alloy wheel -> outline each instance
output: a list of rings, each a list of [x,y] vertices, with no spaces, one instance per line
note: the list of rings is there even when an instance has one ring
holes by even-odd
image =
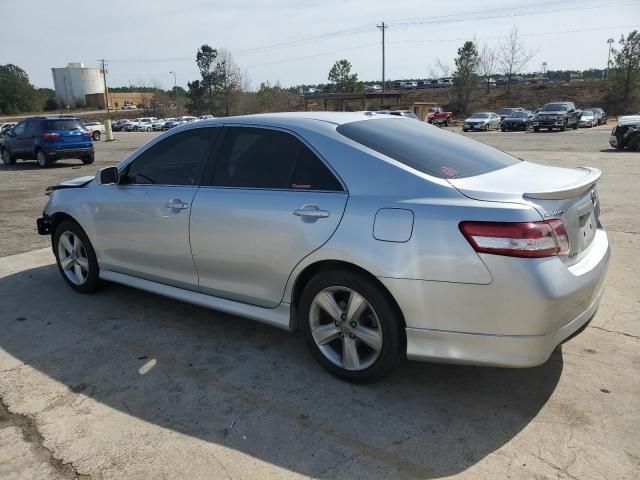
[[[333,286],[324,289],[317,294],[312,302],[309,317],[311,335],[321,353],[335,365],[346,370],[355,371],[365,370],[375,362],[381,353],[383,342],[383,332],[377,315],[370,303],[361,295],[348,287]]]
[[[43,151],[42,150],[38,150],[37,157],[37,162],[40,167],[45,167],[47,162],[46,161],[46,157]]]
[[[76,285],[81,285],[85,283],[89,273],[89,262],[86,250],[79,237],[71,231],[66,231],[59,237],[58,244],[58,256],[60,264],[64,273],[69,280]]]

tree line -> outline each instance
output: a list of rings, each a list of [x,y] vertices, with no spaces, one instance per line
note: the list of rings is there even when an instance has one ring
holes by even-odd
[[[26,72],[18,66],[11,64],[0,65],[0,114],[9,115],[15,115],[24,112],[38,112],[58,109],[58,105],[55,98],[55,94],[52,89],[44,88],[37,88],[32,85]]]

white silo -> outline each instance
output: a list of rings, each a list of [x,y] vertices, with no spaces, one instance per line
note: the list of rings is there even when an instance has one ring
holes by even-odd
[[[85,104],[85,94],[105,93],[105,86],[101,69],[99,68],[86,68],[83,63],[69,63],[65,68],[52,68],[54,87],[57,99],[62,105],[77,106]]]

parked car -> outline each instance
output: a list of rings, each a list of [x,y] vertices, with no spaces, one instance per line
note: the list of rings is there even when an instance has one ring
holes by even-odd
[[[444,85],[437,79],[432,79],[427,87],[428,88],[444,88]]]
[[[495,112],[477,112],[464,120],[463,127],[463,131],[466,132],[472,130],[482,130],[487,131],[491,129],[496,129],[500,128],[500,118]]]
[[[575,104],[571,102],[552,102],[544,105],[536,115],[533,124],[534,131],[537,132],[541,129],[546,128],[550,131],[555,128],[564,131],[570,127],[577,129],[579,125],[579,113],[576,109]]]
[[[152,131],[152,126],[155,121],[157,121],[157,117],[142,117],[136,122],[133,127],[133,131],[148,132]]]
[[[419,89],[425,89],[429,87],[430,81],[431,80],[427,80],[425,81],[418,81],[417,84],[416,88]]]
[[[419,119],[413,110],[380,110],[373,113],[380,115],[386,115],[397,116],[419,120]]]
[[[530,112],[526,111],[517,110],[511,112],[510,116],[500,121],[500,127],[501,131],[517,131],[515,130],[527,131],[531,127],[533,122],[531,117]]]
[[[640,115],[635,116],[619,117],[617,125],[612,129],[609,142],[611,146],[617,149],[626,149],[630,151],[640,151]]]
[[[94,149],[90,131],[86,130],[81,119],[68,116],[49,116],[45,117],[31,117],[20,122],[2,138],[1,153],[3,161],[6,165],[15,164],[16,159],[29,160],[36,160],[39,166],[43,168],[49,167],[57,160],[67,158],[80,158],[84,164],[90,164],[94,162]]]
[[[122,131],[129,132],[135,131],[134,130],[140,120],[140,118],[136,118],[131,120],[123,124]]]
[[[382,86],[377,84],[373,84],[375,85],[370,85],[366,86],[365,91],[366,92],[370,93],[374,93],[381,92],[382,90]]]
[[[173,118],[175,119],[170,119],[165,122],[163,126],[163,130],[168,130],[177,126],[181,124],[181,120],[178,118]]]
[[[205,114],[207,115],[202,115],[198,117],[197,116],[197,121],[213,119],[217,117],[214,116],[209,114]]]
[[[170,118],[168,119],[158,119],[154,121],[151,125],[152,131],[162,131],[165,123],[169,121],[174,119]]]
[[[607,117],[607,113],[602,108],[598,107],[591,107],[587,109],[591,111],[592,111],[596,117],[597,121],[597,125],[601,125],[606,124],[608,119]]]
[[[9,123],[0,124],[0,141],[1,141],[5,134],[9,132],[16,124],[16,122],[7,122]]]
[[[112,131],[116,132],[121,131],[122,131],[124,126],[130,120],[126,119],[117,119],[119,120],[115,120],[112,124]]]
[[[594,112],[590,110],[582,110],[580,114],[579,127],[587,127],[591,128],[598,125],[598,120]]]
[[[115,166],[51,189],[42,217],[37,220],[38,233],[50,236],[59,272],[70,288],[83,293],[93,292],[106,280],[260,321],[289,330],[299,329],[313,356],[326,370],[346,380],[361,382],[377,380],[402,364],[403,359],[526,368],[544,363],[559,344],[584,330],[599,306],[610,254],[607,235],[599,221],[600,203],[596,188],[598,169],[550,167],[523,161],[484,144],[426,124],[388,116],[333,112],[297,112],[286,114],[229,117],[178,128],[149,142]]]
[[[404,85],[404,82],[395,82],[393,85],[393,89],[398,90],[398,89],[402,89]]]
[[[443,124],[448,127],[454,113],[446,111],[441,107],[429,107],[427,114],[427,122],[433,124]]]
[[[447,77],[439,79],[440,86],[443,88],[447,88],[452,86],[453,84],[453,79],[449,77]]]
[[[104,125],[102,122],[94,121],[84,122],[84,125],[87,130],[91,132],[92,139],[95,141],[100,141],[101,135],[106,134],[106,130]]]
[[[130,104],[126,104],[122,106],[122,110],[136,110],[138,109],[137,105]]]
[[[499,117],[500,116],[501,120],[503,120],[507,118],[511,115],[512,112],[519,111],[524,111],[524,109],[520,107],[503,107],[498,113]]]

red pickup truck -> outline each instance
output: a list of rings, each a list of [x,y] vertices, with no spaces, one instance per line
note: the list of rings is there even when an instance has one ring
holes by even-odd
[[[429,107],[427,115],[427,122],[433,124],[443,124],[446,126],[448,126],[453,115],[452,112],[448,112],[444,111],[442,107]]]

